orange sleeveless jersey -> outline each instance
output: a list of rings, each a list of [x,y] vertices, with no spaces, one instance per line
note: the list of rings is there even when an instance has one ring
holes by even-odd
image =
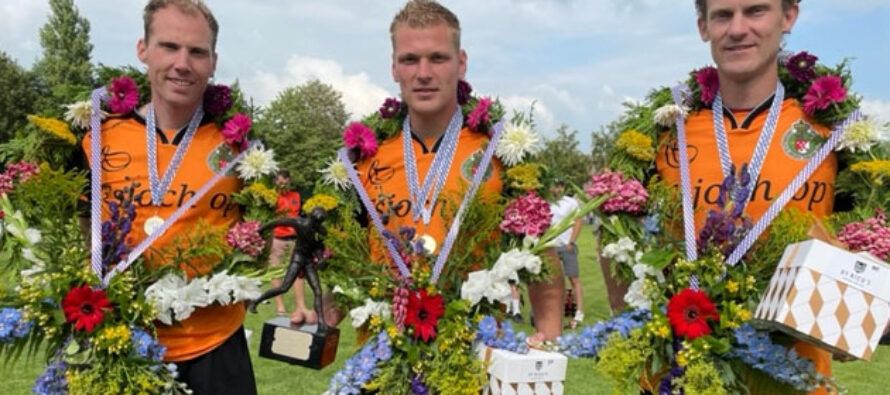
[[[472,176],[482,157],[489,140],[489,136],[463,128],[460,135],[455,156],[429,225],[424,225],[422,221],[414,222],[403,158],[403,142],[401,133],[381,143],[375,156],[358,163],[358,170],[363,186],[380,214],[390,213],[387,228],[396,233],[401,226],[414,227],[418,236],[431,235],[437,242],[437,252],[442,245],[450,223],[446,223],[441,216],[445,201],[449,200],[455,210],[472,180]],[[489,197],[495,197],[501,193],[502,185],[500,174],[503,165],[494,157],[477,193]],[[412,142],[416,158],[418,178],[421,185],[436,155],[415,137]],[[375,243],[377,230],[372,230],[372,257],[377,262],[384,256],[382,248]]]
[[[128,240],[133,247],[147,237],[143,230],[145,220],[157,214],[166,219],[189,199],[218,171],[219,167],[235,156],[223,140],[217,126],[213,122],[201,124],[164,198],[162,206],[157,208],[152,205],[149,184],[144,120],[131,113],[128,117],[107,119],[102,125],[102,197],[105,202],[113,200],[135,181],[138,185],[135,196],[136,216]],[[159,340],[168,349],[164,361],[175,362],[189,360],[208,352],[220,345],[242,325],[246,313],[243,303],[226,306],[214,306],[196,310],[188,319],[172,326],[158,325]],[[240,210],[231,195],[240,189],[242,183],[232,175],[223,178],[157,240],[148,251],[158,251],[171,244],[177,237],[188,233],[200,219],[212,227],[226,229],[241,218]],[[158,133],[158,173],[161,178],[177,147],[170,142],[178,141],[175,129]],[[191,266],[182,268],[189,277],[210,272],[213,262],[194,262]],[[165,265],[155,253],[145,252],[148,266],[156,267]],[[86,156],[90,160],[90,133],[84,137],[83,146]],[[103,221],[109,217],[108,204],[103,204]]]
[[[809,159],[831,134],[829,130],[806,117],[796,99],[786,99],[782,105],[780,117],[753,193],[745,211],[755,221],[766,212],[769,206],[803,168]],[[719,187],[723,178],[710,108],[691,114],[686,120],[687,138],[687,147],[690,163],[692,194],[695,207],[696,229],[700,229],[710,209],[715,208]],[[786,205],[822,217],[832,214],[834,200],[835,182],[838,166],[837,155],[832,152]],[[733,113],[736,123],[728,115],[724,117],[730,154],[737,169],[750,160],[768,113],[768,102],[753,111],[737,111]],[[679,155],[675,138],[662,135],[656,161],[657,172],[662,178],[675,185],[680,185]],[[812,360],[819,372],[831,376],[831,354],[806,342],[796,342],[795,347],[799,354]],[[813,393],[827,393],[823,388]],[[751,120],[745,119],[750,114]]]

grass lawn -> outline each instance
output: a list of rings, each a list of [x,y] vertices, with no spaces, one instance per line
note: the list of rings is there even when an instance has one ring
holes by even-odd
[[[263,321],[274,316],[274,303],[261,306],[259,314],[247,316],[246,328],[254,332],[250,339],[250,344],[256,378],[260,394],[319,394],[325,390],[332,376],[355,351],[355,334],[346,320],[340,325],[341,339],[336,362],[320,371],[292,366],[279,362],[257,357],[259,338]],[[886,394],[881,377],[887,378],[890,371],[890,347],[882,346],[870,362],[834,363],[836,379],[848,389],[850,394]],[[587,325],[609,317],[602,274],[595,259],[592,235],[589,226],[585,228],[579,241],[581,274],[585,297],[584,310]],[[611,387],[606,379],[595,373],[592,360],[570,360],[565,387],[567,394],[611,394]],[[44,370],[40,361],[20,361],[15,364],[0,367],[1,387],[5,389],[1,395],[28,394],[35,378]],[[531,334],[531,326],[524,325],[520,328]]]

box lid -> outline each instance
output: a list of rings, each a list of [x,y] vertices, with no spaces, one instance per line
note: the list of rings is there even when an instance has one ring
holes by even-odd
[[[816,239],[789,245],[787,249],[797,249],[797,255],[791,258],[790,266],[802,266],[816,271],[876,297],[884,301],[890,301],[890,265],[880,261],[870,254],[855,254]]]

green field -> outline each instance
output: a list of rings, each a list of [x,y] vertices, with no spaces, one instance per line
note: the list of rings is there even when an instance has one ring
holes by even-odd
[[[343,364],[355,349],[355,335],[347,321],[341,323],[341,339],[337,362],[320,371],[291,366],[283,363],[258,357],[259,336],[263,321],[274,315],[274,303],[261,306],[259,314],[248,316],[246,327],[254,333],[249,339],[259,394],[319,394],[325,390],[332,376]],[[890,376],[890,347],[882,346],[870,362],[835,363],[834,367],[837,380],[848,389],[850,394],[881,394],[888,393],[881,380]],[[579,241],[581,273],[585,296],[585,325],[608,318],[608,311],[601,271],[595,260],[593,239],[589,227],[585,228]],[[567,394],[611,394],[611,387],[606,379],[596,374],[591,360],[570,360],[565,387]],[[0,367],[0,387],[5,389],[2,395],[25,394],[29,393],[34,380],[42,371],[42,364],[38,361],[19,361],[14,365]],[[531,328],[526,324],[523,329],[530,333]]]

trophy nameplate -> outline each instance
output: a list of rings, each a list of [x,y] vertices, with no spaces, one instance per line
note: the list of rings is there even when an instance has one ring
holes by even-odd
[[[318,331],[317,324],[305,325],[292,325],[288,317],[278,317],[265,321],[263,328],[259,356],[315,369],[320,369],[335,361],[339,338],[339,329],[331,328],[325,331]]]

